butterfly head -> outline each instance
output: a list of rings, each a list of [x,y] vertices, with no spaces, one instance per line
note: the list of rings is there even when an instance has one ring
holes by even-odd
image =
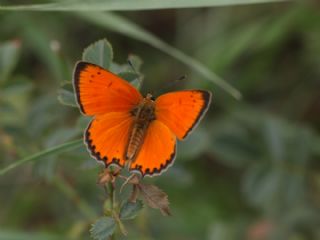
[[[150,93],[148,93],[145,98],[147,101],[151,101],[154,102],[155,101],[155,97]]]
[[[155,119],[155,100],[153,96],[152,96],[149,92],[143,100],[140,106],[140,114],[139,118],[143,119],[149,122]]]

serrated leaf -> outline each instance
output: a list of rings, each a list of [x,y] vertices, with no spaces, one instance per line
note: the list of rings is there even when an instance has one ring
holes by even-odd
[[[0,70],[1,68],[0,75],[0,83],[2,83],[6,81],[10,76],[18,60],[20,47],[20,43],[17,41],[12,41],[5,43],[0,46]]]
[[[149,184],[138,184],[141,193],[145,200],[147,205],[152,208],[159,209],[164,216],[172,215],[170,213],[168,195],[159,188],[157,186]]]
[[[141,68],[141,67],[143,63],[142,59],[138,56],[133,54],[130,54],[128,58],[128,62],[129,60],[130,62],[134,68],[136,72],[140,72]]]
[[[91,230],[90,228],[91,237],[97,240],[105,240],[113,234],[116,226],[115,220],[113,218],[109,217],[103,217],[99,219],[93,224]]]
[[[141,200],[139,200],[135,202],[125,202],[121,208],[120,213],[120,219],[123,220],[127,220],[135,218],[139,212],[143,207],[143,204]]]
[[[75,99],[75,95],[71,92],[67,90],[63,89],[59,89],[58,92],[58,98],[59,102],[65,105],[73,107],[78,107],[78,106]]]
[[[113,58],[113,52],[111,44],[105,39],[102,39],[92,44],[86,48],[83,52],[82,56],[82,60],[88,62],[99,65],[100,66],[106,69],[109,69]]]

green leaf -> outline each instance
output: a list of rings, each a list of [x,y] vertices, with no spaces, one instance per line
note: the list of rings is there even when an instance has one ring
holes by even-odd
[[[91,117],[86,116],[82,115],[78,118],[76,125],[77,130],[78,129],[81,129],[82,132],[84,128],[85,130],[88,126],[88,125],[91,121],[92,120]]]
[[[115,220],[113,218],[109,217],[103,217],[99,219],[93,224],[91,230],[90,228],[91,237],[97,240],[105,240],[113,234],[116,226]]]
[[[6,81],[10,76],[18,60],[19,55],[20,51],[20,45],[19,41],[10,41],[0,45],[0,70],[1,68],[0,75],[0,83],[2,83]]]
[[[99,65],[100,66],[106,69],[109,69],[113,58],[113,52],[111,44],[105,39],[102,39],[92,44],[84,50],[83,54],[82,55],[82,60],[88,62]]]
[[[107,0],[109,1],[101,0],[90,0],[92,1],[84,0],[70,0],[68,1],[63,1],[54,3],[50,3],[27,5],[5,6],[0,6],[0,10],[16,10],[51,11],[115,11],[124,10],[128,11],[137,10],[158,9],[179,8],[211,7],[216,6],[224,6],[235,5],[252,4],[274,2],[281,2],[287,0],[196,0],[198,1],[190,0],[174,0],[176,1],[168,0],[155,1],[145,0],[134,0],[136,1],[128,0]]]
[[[143,204],[141,200],[139,200],[135,202],[125,202],[121,208],[120,213],[120,219],[123,220],[127,220],[135,218],[139,212],[143,207]]]
[[[128,58],[128,60],[132,65],[134,69],[134,71],[139,72],[140,72],[141,68],[141,67],[143,63],[142,59],[138,56],[133,54],[130,54]]]
[[[139,74],[132,72],[121,72],[117,74],[119,75],[117,76],[119,76],[124,79],[130,82],[136,80],[138,77],[139,79]]]
[[[144,77],[138,74],[139,73],[129,72],[122,72],[118,74],[118,76],[128,81],[135,87],[139,90],[142,84],[142,77]]]
[[[222,79],[217,75],[200,62],[184,53],[176,48],[173,47],[163,41],[154,35],[140,27],[140,26],[118,15],[109,12],[103,13],[97,12],[93,14],[89,12],[78,12],[77,14],[83,18],[93,23],[101,26],[113,31],[127,36],[132,38],[146,43],[164,52],[185,64],[186,65],[203,76],[203,78],[212,82],[220,87],[237,99],[241,99],[241,93],[227,82]]]
[[[74,141],[68,142],[45,150],[29,156],[16,161],[15,162],[0,170],[0,176],[3,175],[9,171],[25,163],[33,161],[33,162],[42,158],[43,159],[46,157],[64,152],[77,148],[83,145],[83,139],[79,139]]]
[[[65,89],[59,89],[58,92],[58,99],[61,104],[73,107],[78,107],[77,103],[76,102],[74,93]]]

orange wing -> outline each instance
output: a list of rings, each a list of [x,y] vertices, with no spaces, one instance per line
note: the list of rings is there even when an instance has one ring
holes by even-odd
[[[137,157],[130,167],[130,171],[137,171],[142,174],[142,176],[148,175],[150,176],[158,174],[167,169],[173,162],[175,158],[176,150],[176,138],[169,128],[161,122],[157,120],[153,120],[150,124],[147,131],[143,144],[139,153]]]
[[[142,100],[142,96],[138,91],[126,81],[122,79],[110,72],[96,65],[85,62],[77,62],[74,72],[74,77],[73,82],[78,104],[82,112],[87,115],[97,115],[110,112],[129,111]]]
[[[85,141],[90,151],[92,156],[99,160],[103,161],[107,167],[111,164],[115,164],[123,168],[125,161],[124,154],[129,135],[134,119],[129,112],[113,112],[102,115],[97,116],[89,125],[86,131],[85,136]]]
[[[156,118],[167,126],[180,140],[185,139],[188,135],[194,128],[204,115],[207,110],[209,105],[211,101],[211,93],[207,91],[199,90],[186,90],[184,91],[172,92],[162,95],[156,99]]]

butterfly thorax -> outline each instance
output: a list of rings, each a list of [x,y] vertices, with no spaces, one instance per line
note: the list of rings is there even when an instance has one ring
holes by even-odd
[[[147,94],[147,96],[143,99],[139,105],[132,109],[131,113],[135,119],[130,133],[128,142],[125,154],[125,159],[129,161],[129,162],[133,162],[137,156],[140,150],[142,145],[148,128],[150,124],[155,118],[155,103],[153,99],[151,94]]]

